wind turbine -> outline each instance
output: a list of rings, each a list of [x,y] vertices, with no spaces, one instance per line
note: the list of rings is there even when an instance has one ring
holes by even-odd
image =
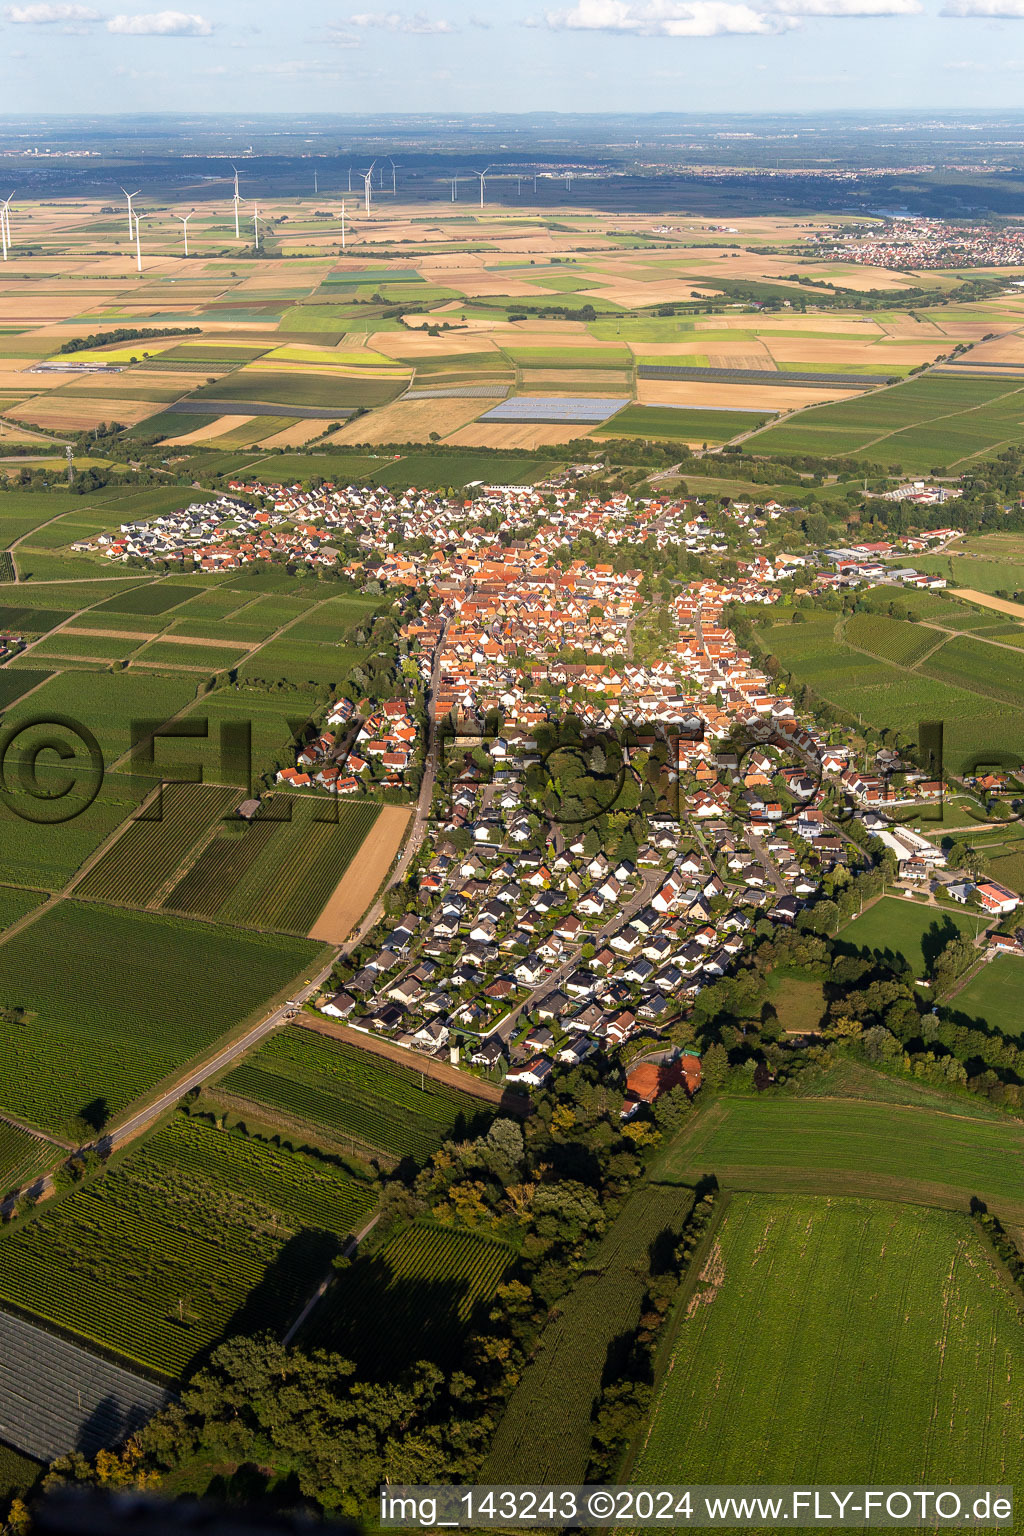
[[[140,217],[137,212],[134,215],[134,224],[137,264],[137,270],[141,275],[142,269],[141,249],[140,234]]]
[[[239,219],[239,204],[240,200],[239,189],[239,174],[236,166],[232,165],[234,176],[234,189],[233,198],[235,229],[235,236],[236,240],[240,240]]]
[[[565,173],[566,192],[571,192],[572,182],[572,174],[570,170]]]
[[[122,187],[121,189],[127,200],[128,208],[128,216],[129,238],[131,240],[133,236],[133,199],[139,194],[138,190],[130,194]]]
[[[352,186],[352,170],[351,165],[348,169],[348,186],[347,190],[351,193],[353,189]]]
[[[189,256],[189,251],[187,233],[187,223],[195,211],[193,207],[186,216],[175,216],[183,225],[184,251],[185,258]]]
[[[371,217],[372,194],[372,176],[376,163],[376,159],[363,175],[364,185],[365,209],[367,218]]]
[[[318,197],[318,174],[316,169],[314,169],[314,195]]]
[[[457,189],[458,183],[458,177],[453,177],[451,183],[451,200],[454,204],[458,199]]]
[[[253,201],[253,217],[255,240],[255,249],[259,251],[259,211],[257,203]]]
[[[346,210],[347,204],[343,198],[341,201],[341,245],[343,252],[346,248]]]
[[[484,171],[471,173],[479,178],[480,186],[480,191],[479,206],[482,208],[485,204],[485,181],[486,175],[490,170],[492,166],[488,166]]]
[[[387,161],[390,163],[392,171],[392,192],[394,196],[397,196],[397,179],[396,172],[397,168],[393,158],[389,156]]]
[[[14,194],[13,191],[6,201],[0,205],[0,240],[2,240],[3,258],[4,263],[8,260],[8,254],[11,243],[9,215],[10,207]]]

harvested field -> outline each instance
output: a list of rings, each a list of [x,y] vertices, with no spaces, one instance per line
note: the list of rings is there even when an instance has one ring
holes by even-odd
[[[331,442],[387,443],[402,443],[426,440],[433,430],[446,437],[477,417],[492,402],[464,399],[400,400],[357,419],[332,435]]]
[[[339,884],[310,930],[309,936],[326,942],[339,944],[345,941],[369,907],[399,850],[411,815],[410,811],[402,807],[384,806],[360,847],[358,862],[346,871]]]
[[[195,430],[174,438],[164,439],[167,446],[186,446],[212,440],[238,428],[246,426],[254,420],[252,416],[237,415],[214,417]]]
[[[784,375],[766,373],[764,384],[741,385],[642,379],[637,380],[637,398],[639,403],[649,405],[675,405],[730,409],[747,409],[772,411],[797,410],[813,404],[850,399],[850,391],[822,388],[818,390],[785,386]]]
[[[546,424],[504,424],[479,422],[451,434],[447,440],[451,445],[527,450],[543,445],[566,443],[589,437],[592,429],[584,424],[575,427]]]
[[[979,605],[1010,616],[1015,618],[1024,619],[1024,605],[995,597],[989,594],[969,588],[956,587],[956,596],[967,599]]]

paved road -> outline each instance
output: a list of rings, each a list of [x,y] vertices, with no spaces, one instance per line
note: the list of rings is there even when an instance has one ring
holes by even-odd
[[[275,1029],[283,1026],[295,1005],[303,1003],[318,992],[331,973],[335,962],[333,958],[306,983],[294,990],[291,999],[280,1005],[262,1021],[231,1042],[134,1115],[107,1131],[101,1139],[117,1146],[128,1140],[166,1110],[173,1107],[191,1089],[200,1086],[225,1067],[249,1051],[261,1040]]]

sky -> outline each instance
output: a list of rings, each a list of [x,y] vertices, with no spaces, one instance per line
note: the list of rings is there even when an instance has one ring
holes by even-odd
[[[0,109],[5,113],[210,112],[509,112],[782,111],[860,109],[891,111],[1018,107],[1024,73],[1024,0],[547,0],[425,0],[416,8],[370,9],[317,0],[181,0],[190,9],[143,10],[148,0],[27,0],[0,7]]]

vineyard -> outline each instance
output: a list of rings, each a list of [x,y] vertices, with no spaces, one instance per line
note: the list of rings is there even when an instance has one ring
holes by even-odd
[[[303,1340],[307,1347],[334,1350],[351,1359],[375,1379],[390,1379],[418,1360],[430,1360],[449,1368],[457,1361],[462,1340],[481,1306],[491,1298],[514,1261],[512,1248],[481,1235],[421,1221],[407,1227],[375,1255],[360,1258],[340,1276],[323,1304],[313,1314]]]
[[[672,1357],[663,1364],[661,1387],[630,1479],[636,1482],[873,1483],[896,1467],[913,1467],[917,1478],[1016,1484],[1024,1471],[1024,1402],[1006,1386],[1024,1369],[1024,1341],[1014,1301],[967,1216],[864,1200],[752,1195],[734,1197],[701,1276],[703,1284],[673,1320]]]
[[[6,1006],[24,1008],[23,1023],[0,1024],[0,1039],[5,1065],[0,1102],[10,1113],[46,1129],[78,1136],[95,1134],[164,1077],[210,1046],[279,992],[320,952],[317,945],[293,938],[254,935],[91,903],[62,901],[0,947],[0,998]]]
[[[218,1086],[222,1094],[265,1113],[276,1111],[320,1136],[350,1141],[354,1146],[392,1158],[412,1157],[423,1161],[447,1139],[475,1128],[493,1114],[493,1106],[461,1090],[361,1048],[295,1027],[268,1036],[255,1054],[232,1071]]]
[[[632,1195],[556,1315],[548,1324],[531,1361],[509,1401],[481,1473],[481,1482],[557,1481],[584,1482],[590,1457],[593,1405],[601,1390],[610,1349],[616,1339],[636,1327],[648,1280],[648,1256],[651,1245],[664,1229],[680,1231],[693,1205],[694,1191],[681,1186],[644,1184]]]
[[[241,837],[224,832],[206,848],[194,867],[167,898],[166,908],[254,927],[307,934],[376,821],[380,807],[373,802],[340,803],[324,798],[294,798],[279,796],[270,802],[271,809],[247,828]]]
[[[58,1160],[61,1155],[58,1148],[7,1122],[0,1121],[0,1198],[26,1185]]]
[[[131,823],[76,887],[76,896],[144,906],[154,899],[199,840],[208,833],[215,822],[224,817],[239,794],[234,789],[202,784],[169,784],[162,789],[156,802],[151,802]]]
[[[179,1115],[147,1144],[111,1170],[52,1205],[45,1205],[34,1220],[0,1240],[0,1300],[171,1379],[178,1376],[229,1329],[245,1332],[283,1328],[298,1311],[350,1231],[361,1222],[376,1200],[375,1190],[330,1161],[253,1141]]]

